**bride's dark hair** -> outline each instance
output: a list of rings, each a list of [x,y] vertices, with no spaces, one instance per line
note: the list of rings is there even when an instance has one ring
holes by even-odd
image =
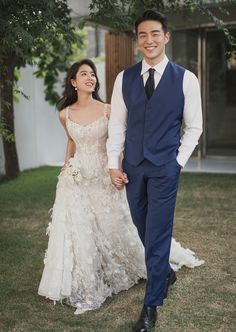
[[[66,107],[75,103],[78,99],[77,92],[71,83],[71,79],[76,79],[76,75],[79,69],[82,65],[86,65],[90,66],[94,73],[97,81],[96,82],[95,90],[92,93],[93,98],[99,101],[103,102],[100,97],[98,93],[100,86],[99,80],[97,76],[97,70],[95,64],[89,59],[84,59],[80,61],[73,64],[68,71],[65,81],[65,88],[63,96],[57,103],[56,106],[59,111],[60,111]]]

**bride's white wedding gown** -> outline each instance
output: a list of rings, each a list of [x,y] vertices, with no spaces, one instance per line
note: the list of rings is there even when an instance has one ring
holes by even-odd
[[[44,268],[38,291],[39,294],[55,301],[65,301],[76,308],[75,314],[77,314],[100,307],[107,297],[129,288],[141,278],[145,278],[146,274],[143,245],[139,239],[136,229],[132,222],[126,197],[125,190],[119,191],[114,188],[110,181],[107,165],[106,144],[108,129],[108,120],[106,114],[90,124],[85,126],[80,125],[70,120],[67,108],[66,123],[68,131],[76,145],[76,154],[70,161],[70,165],[60,173],[52,215],[52,220],[48,227],[49,241],[44,261]],[[183,248],[172,238],[170,262],[174,270],[178,270],[183,265],[190,267],[201,265],[203,261],[197,259],[192,251]]]

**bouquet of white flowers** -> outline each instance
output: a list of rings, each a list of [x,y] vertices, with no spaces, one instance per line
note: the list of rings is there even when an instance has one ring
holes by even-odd
[[[73,159],[70,159],[67,163],[63,171],[66,176],[72,179],[77,183],[78,183],[82,180],[82,176],[79,168],[73,163]]]

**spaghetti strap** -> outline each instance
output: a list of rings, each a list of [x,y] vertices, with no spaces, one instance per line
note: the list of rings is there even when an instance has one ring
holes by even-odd
[[[109,116],[110,114],[109,113],[108,104],[103,105],[105,106],[104,111],[104,116],[106,116],[109,120]]]

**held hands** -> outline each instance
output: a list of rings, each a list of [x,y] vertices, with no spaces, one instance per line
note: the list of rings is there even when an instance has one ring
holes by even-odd
[[[117,169],[109,169],[109,172],[112,184],[119,190],[123,189],[124,186],[129,182],[127,176],[127,174],[122,172],[121,170]]]

